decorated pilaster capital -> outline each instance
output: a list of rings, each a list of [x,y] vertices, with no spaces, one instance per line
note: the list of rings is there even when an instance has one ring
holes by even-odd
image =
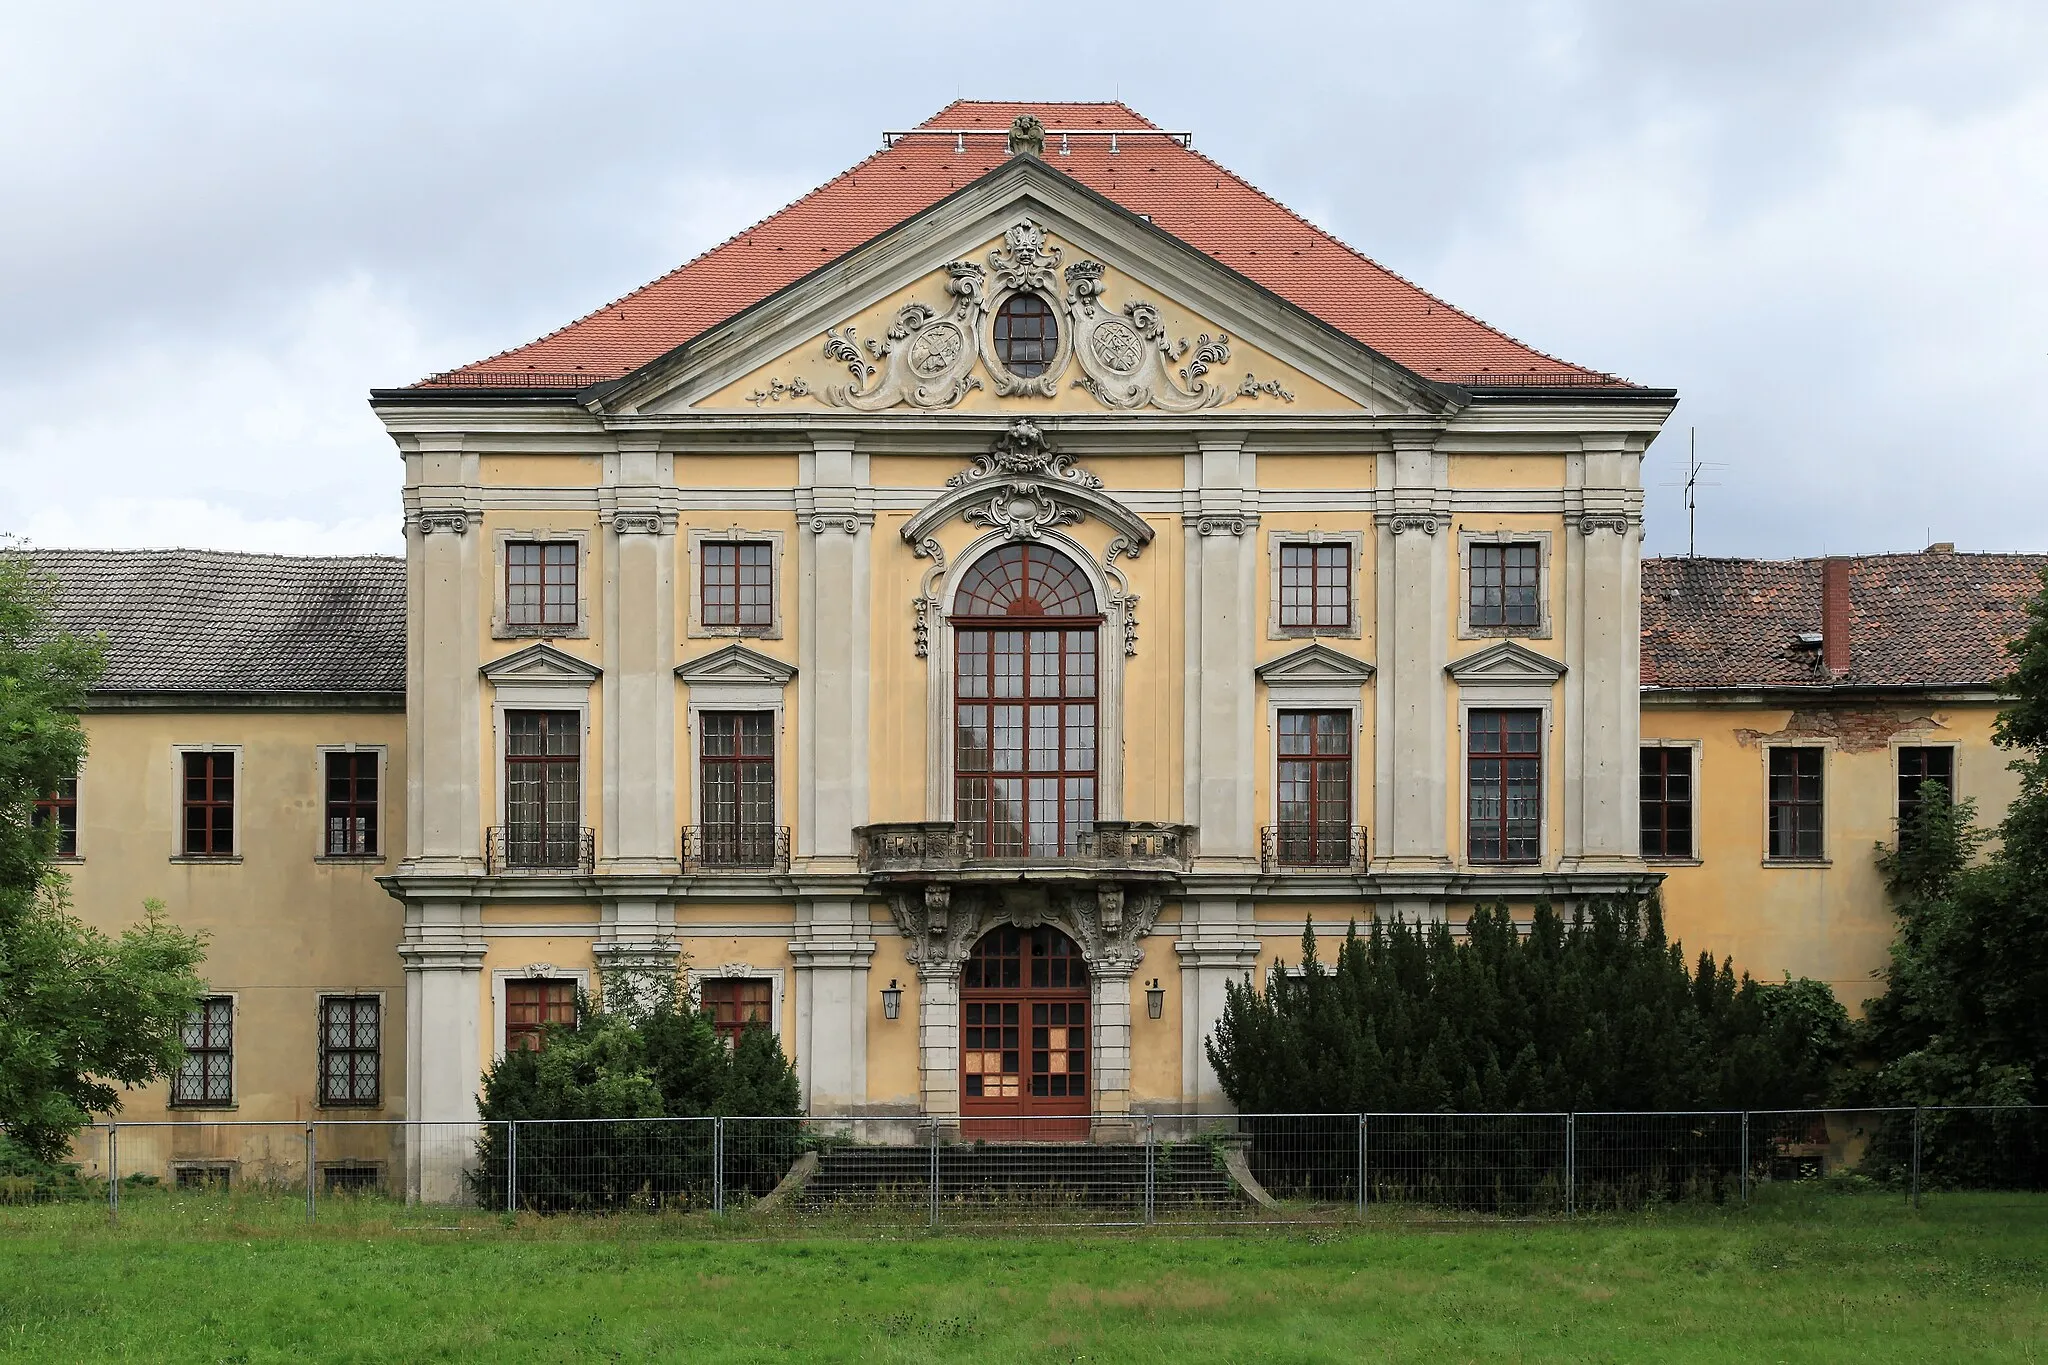
[[[1590,537],[1605,529],[1626,537],[1631,528],[1631,518],[1624,512],[1587,512],[1580,515],[1577,526],[1583,535]]]
[[[1432,513],[1400,513],[1390,517],[1387,524],[1394,535],[1398,536],[1410,531],[1418,531],[1430,536],[1436,535],[1442,524],[1441,519]]]
[[[611,513],[610,523],[612,531],[618,535],[657,535],[675,530],[675,517],[653,510],[618,510]]]
[[[406,972],[447,971],[477,971],[482,969],[488,945],[480,941],[443,940],[403,942],[396,949]]]
[[[850,537],[857,535],[862,526],[872,524],[874,516],[870,513],[834,513],[817,513],[809,518],[808,528],[813,535],[820,536],[832,533],[842,533]]]
[[[472,523],[471,514],[464,509],[429,509],[416,513],[415,523],[423,535],[446,534],[464,535]]]

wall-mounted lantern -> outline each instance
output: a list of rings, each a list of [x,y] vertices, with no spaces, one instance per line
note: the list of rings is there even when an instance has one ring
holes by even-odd
[[[1146,990],[1146,1005],[1148,1017],[1155,1020],[1162,1018],[1165,993],[1157,977]]]
[[[900,1013],[902,991],[896,979],[892,978],[888,985],[881,992],[885,1020],[898,1020]]]

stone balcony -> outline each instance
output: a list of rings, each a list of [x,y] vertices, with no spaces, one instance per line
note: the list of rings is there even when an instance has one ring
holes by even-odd
[[[873,881],[885,883],[951,882],[1029,883],[1114,882],[1169,882],[1189,871],[1196,849],[1196,830],[1193,826],[1156,822],[1102,821],[1072,834],[1064,848],[990,852],[981,828],[940,821],[875,824],[856,828],[856,849],[861,868]]]

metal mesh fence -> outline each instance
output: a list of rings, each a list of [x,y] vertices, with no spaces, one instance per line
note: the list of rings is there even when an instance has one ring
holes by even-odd
[[[123,1202],[164,1193],[302,1202],[309,1220],[337,1201],[383,1201],[541,1215],[743,1215],[758,1222],[884,1227],[974,1225],[1316,1222],[1376,1217],[1544,1217],[1627,1212],[1658,1204],[1743,1204],[1772,1187],[1807,1182],[1893,1192],[1912,1201],[1958,1193],[2048,1193],[2048,1107],[2011,1107],[1662,1113],[1401,1113],[1261,1115],[1077,1115],[1041,1118],[755,1117],[442,1123],[174,1121],[103,1124],[80,1131],[66,1166],[0,1173],[0,1206],[100,1199],[117,1218]]]

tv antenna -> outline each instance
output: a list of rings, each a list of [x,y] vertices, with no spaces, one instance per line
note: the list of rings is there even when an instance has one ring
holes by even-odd
[[[1721,486],[1716,481],[1706,480],[1700,477],[1705,473],[1726,468],[1725,464],[1718,462],[1700,462],[1697,453],[1697,429],[1695,425],[1689,429],[1689,452],[1685,478],[1681,484],[1666,483],[1667,487],[1682,487],[1688,523],[1688,557],[1696,557],[1696,519],[1698,492],[1700,488]]]

